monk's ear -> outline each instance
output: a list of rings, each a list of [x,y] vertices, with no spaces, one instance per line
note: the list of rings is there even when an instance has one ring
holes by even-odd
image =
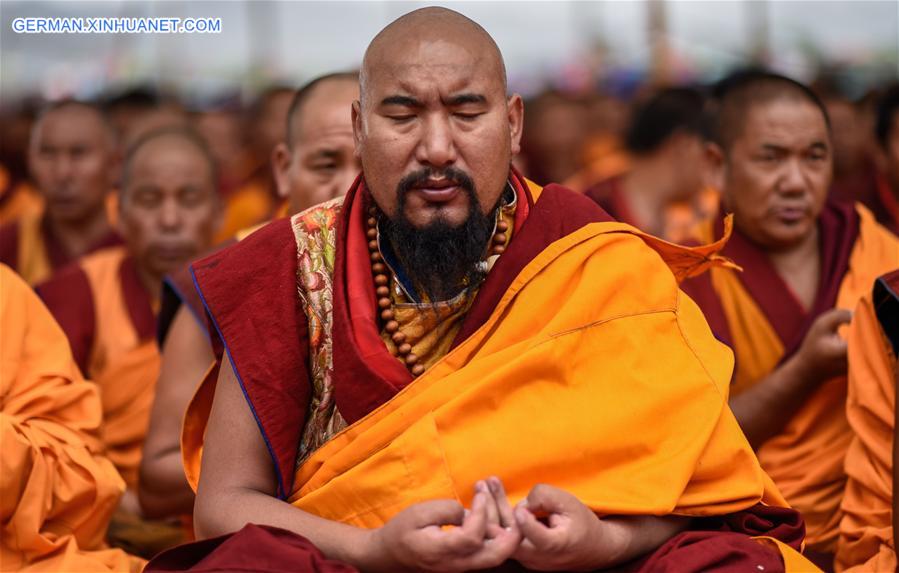
[[[355,156],[360,158],[363,143],[362,139],[363,131],[363,126],[360,100],[355,100],[352,105],[351,116],[353,127],[353,132],[355,148]]]
[[[291,162],[291,152],[285,142],[279,142],[273,149],[271,155],[271,163],[276,185],[278,196],[282,199],[287,199],[290,195],[290,186],[288,173]]]
[[[723,189],[726,172],[726,161],[725,152],[718,144],[711,142],[704,143],[704,154],[708,167],[706,185],[718,189]]]
[[[524,106],[522,98],[519,94],[514,94],[507,100],[508,118],[510,128],[511,146],[511,151],[513,156],[518,154],[521,148],[520,144],[523,128]]]

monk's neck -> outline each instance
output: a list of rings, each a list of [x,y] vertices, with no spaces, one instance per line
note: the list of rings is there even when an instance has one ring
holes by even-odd
[[[782,251],[768,252],[768,257],[778,274],[790,288],[798,300],[806,310],[810,310],[814,302],[820,280],[821,266],[821,256],[819,242],[819,232],[817,226],[813,226],[813,231],[794,247]]]
[[[621,189],[631,215],[635,218],[634,222],[638,228],[652,235],[661,236],[664,232],[665,209],[667,208],[671,176],[665,172],[649,160],[641,160],[622,178]]]
[[[161,300],[162,292],[162,284],[164,277],[157,274],[143,267],[135,260],[135,268],[141,284],[144,288],[152,301],[157,301]]]
[[[74,222],[55,220],[51,217],[47,217],[47,224],[52,235],[65,250],[68,255],[73,259],[84,255],[93,247],[111,233],[112,229],[107,219],[105,211],[101,210],[98,214],[86,220]]]

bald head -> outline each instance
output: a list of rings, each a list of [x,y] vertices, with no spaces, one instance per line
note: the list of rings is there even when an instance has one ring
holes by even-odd
[[[360,171],[359,161],[355,154],[351,113],[353,103],[359,99],[358,72],[330,74],[313,79],[296,93],[288,111],[286,141],[277,145],[272,156],[273,171],[279,194],[287,199],[291,213],[297,213],[311,206],[345,193]]]
[[[507,87],[505,64],[500,51],[493,39],[480,25],[460,13],[441,7],[427,7],[406,14],[394,21],[377,34],[367,48],[363,61],[360,77],[360,95],[364,106],[368,95],[368,82],[373,74],[392,74],[397,67],[422,65],[421,58],[427,58],[443,45],[448,44],[462,47],[469,52],[475,65],[486,67],[501,82],[503,93]],[[443,65],[448,66],[457,65],[463,62],[446,61]]]
[[[130,252],[143,272],[158,279],[185,264],[211,246],[220,215],[220,207],[217,194],[215,171],[211,154],[200,136],[184,128],[163,128],[143,136],[128,151],[123,171],[120,205],[119,227]]]
[[[805,85],[784,76],[764,71],[751,70],[735,73],[719,82],[714,91],[715,101],[715,130],[718,141],[726,151],[744,131],[747,117],[751,109],[780,101],[801,102],[809,104],[818,109],[829,129],[830,123],[825,106],[815,93]]]
[[[105,197],[112,187],[113,177],[115,139],[112,128],[99,108],[91,104],[69,100],[51,106],[43,111],[33,127],[29,148],[29,167],[39,189],[46,199],[48,215],[56,221],[66,221],[71,224],[81,221],[87,221],[103,215]]]
[[[359,99],[359,73],[354,71],[329,74],[315,78],[300,88],[293,97],[287,113],[287,123],[286,142],[289,148],[309,132],[308,124],[321,121],[320,111],[325,108],[335,108],[336,113],[344,113],[346,121],[342,124],[349,126],[350,109],[353,101]],[[312,109],[312,114],[306,111]]]

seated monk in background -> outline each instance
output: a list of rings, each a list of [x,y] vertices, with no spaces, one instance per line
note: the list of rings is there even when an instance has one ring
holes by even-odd
[[[875,133],[878,145],[878,162],[880,166],[880,172],[876,178],[876,203],[874,211],[880,222],[895,234],[899,234],[899,84],[896,84],[883,95],[877,107]]]
[[[192,132],[177,128],[152,132],[135,142],[124,160],[120,209],[120,230],[127,245],[103,250],[84,258],[36,288],[67,334],[77,361],[83,372],[100,386],[104,412],[103,437],[110,458],[122,475],[128,487],[122,510],[135,515],[140,513],[137,501],[138,468],[159,369],[159,351],[155,341],[156,319],[163,277],[209,248],[219,219],[220,206],[216,191],[216,173],[214,164],[202,140]]]
[[[232,239],[235,234],[247,228],[264,223],[283,212],[283,202],[277,195],[270,162],[275,145],[284,140],[285,120],[291,102],[294,96],[294,89],[282,86],[273,86],[263,92],[253,106],[244,122],[248,133],[244,158],[246,171],[231,189],[223,188],[224,204],[223,223],[216,237],[216,243]]]
[[[0,264],[0,426],[2,469],[0,476],[0,517],[2,521],[0,540],[0,563],[3,571],[140,571],[143,562],[118,550],[104,549],[104,537],[109,520],[124,489],[124,483],[112,464],[103,454],[103,446],[99,437],[102,409],[96,386],[84,380],[72,357],[65,335],[33,291],[7,266]]]
[[[899,269],[878,279],[871,294],[863,297],[854,313],[848,336],[848,388],[847,417],[854,433],[846,456],[845,467],[848,478],[842,504],[843,513],[835,565],[838,571],[868,572],[895,571],[897,567],[896,550],[896,523],[899,513],[894,495],[896,479],[894,463],[899,442],[896,438],[896,388],[899,381],[897,358],[899,351]]]
[[[206,328],[205,311],[195,289],[188,269],[184,268],[166,279],[158,332],[162,363],[140,469],[140,501],[145,515],[156,518],[193,514],[194,494],[185,477],[181,453],[181,434],[183,414],[198,385],[215,360]],[[309,82],[296,93],[287,118],[286,141],[277,144],[272,156],[272,164],[280,196],[286,201],[292,214],[343,194],[351,185],[361,167],[355,155],[350,110],[359,93],[357,72],[325,75]],[[249,230],[239,234],[238,239],[249,234]]]
[[[687,88],[670,88],[657,93],[635,111],[634,116],[626,134],[625,145],[631,159],[630,166],[622,173],[592,184],[584,193],[595,201],[617,220],[634,226],[648,233],[675,241],[683,240],[699,218],[701,193],[709,186],[712,167],[705,154],[705,148],[709,135],[709,125],[704,109],[704,97],[698,91]]]
[[[779,75],[751,71],[728,78],[719,86],[716,123],[720,144],[710,146],[723,168],[723,214],[703,227],[701,241],[723,234],[725,213],[733,213],[735,230],[722,252],[744,270],[717,268],[684,284],[684,290],[698,302],[717,337],[733,347],[736,363],[729,404],[751,444],[757,449],[760,462],[792,506],[798,509],[806,520],[808,548],[819,553],[823,566],[829,569],[838,536],[839,506],[845,483],[843,460],[852,435],[845,414],[846,388],[846,343],[836,330],[847,321],[859,298],[880,274],[899,266],[899,240],[876,222],[865,207],[826,201],[831,178],[831,142],[826,113],[816,96],[805,86]]]
[[[51,274],[79,257],[99,249],[122,243],[110,225],[106,205],[111,196],[115,174],[114,166],[116,144],[113,130],[100,110],[93,105],[74,101],[66,101],[50,106],[36,121],[29,144],[28,163],[35,183],[44,200],[44,209],[24,216],[0,230],[0,261],[11,267],[31,285],[47,279]]]
[[[645,569],[707,570],[727,563],[776,570],[804,558],[778,540],[754,541],[747,534],[764,534],[799,546],[801,525],[759,466],[726,403],[732,355],[713,338],[698,308],[678,291],[677,276],[699,271],[715,260],[713,247],[693,251],[660,241],[613,220],[587,198],[556,185],[541,189],[509,168],[518,150],[524,109],[519,95],[507,96],[503,60],[493,39],[473,21],[447,9],[427,8],[404,15],[377,35],[364,55],[359,100],[352,105],[355,145],[364,170],[346,196],[268,225],[240,242],[191,266],[211,323],[219,371],[205,380],[187,413],[184,438],[188,477],[199,486],[194,515],[197,536],[211,539],[166,552],[150,563],[148,571],[180,570],[191,566],[272,570],[333,559],[370,571],[483,569],[513,561],[537,570],[601,569],[644,556]],[[333,563],[314,570],[349,570]]]

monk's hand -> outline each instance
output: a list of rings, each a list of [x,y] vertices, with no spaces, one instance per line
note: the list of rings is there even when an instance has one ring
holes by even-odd
[[[509,559],[518,547],[521,538],[517,527],[502,527],[499,505],[487,486],[477,487],[470,511],[454,500],[437,500],[418,503],[402,511],[382,527],[372,532],[369,542],[369,558],[364,569],[375,571],[413,571],[458,572],[496,567]],[[515,522],[509,507],[505,519]]]
[[[811,326],[796,355],[800,367],[804,377],[816,383],[823,382],[837,376],[844,375],[847,371],[847,342],[838,332],[839,328],[850,321],[852,316],[850,311],[842,309],[832,309],[820,315]]]
[[[515,507],[514,514],[522,536],[522,541],[513,558],[529,569],[540,571],[589,571],[606,567],[618,562],[625,549],[626,542],[617,528],[604,524],[592,511],[573,495],[555,487],[541,484],[534,487],[526,498]]]

